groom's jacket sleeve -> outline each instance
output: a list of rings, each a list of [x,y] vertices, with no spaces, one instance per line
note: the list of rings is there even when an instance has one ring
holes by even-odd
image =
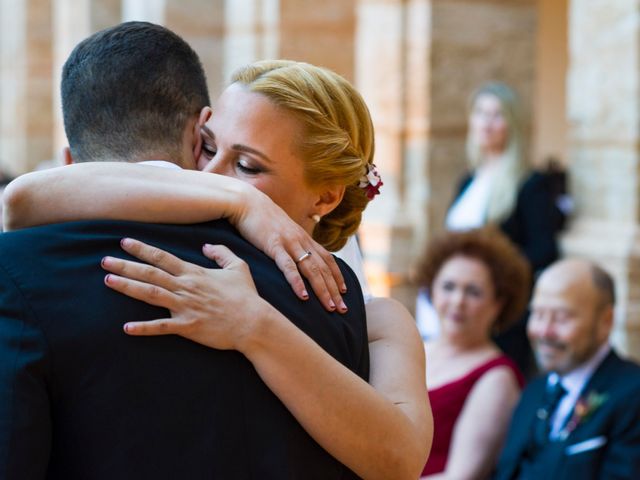
[[[22,480],[41,479],[45,477],[50,454],[51,436],[50,404],[46,378],[49,370],[46,340],[31,312],[28,308],[20,290],[4,267],[0,264],[0,478],[4,480],[18,479]]]

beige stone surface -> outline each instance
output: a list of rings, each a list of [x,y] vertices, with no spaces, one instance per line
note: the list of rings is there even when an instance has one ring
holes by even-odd
[[[353,81],[354,59],[355,0],[323,0],[321,9],[317,0],[280,0],[279,47],[279,53],[281,57],[295,60],[304,61],[330,68]]]
[[[384,192],[366,214],[362,237],[375,236],[375,243],[363,242],[370,270],[394,272],[392,283],[408,278],[412,268],[431,236],[442,229],[445,213],[451,201],[456,182],[466,169],[464,154],[468,98],[473,89],[486,80],[503,80],[516,88],[523,96],[525,115],[530,113],[533,84],[536,13],[536,1],[426,0],[406,1],[359,1],[358,8],[356,82],[369,103],[376,128],[378,146],[376,159],[385,180]],[[382,235],[390,235],[386,242],[379,240]],[[412,289],[405,281],[403,288]]]
[[[538,0],[538,23],[536,47],[536,71],[534,99],[534,117],[532,151],[532,161],[543,166],[551,155],[566,165],[568,161],[567,150],[567,133],[569,128],[566,112],[568,54],[568,0]]]
[[[569,22],[570,61],[568,97],[568,113],[570,122],[569,145],[572,186],[576,201],[577,219],[563,239],[564,251],[568,254],[591,258],[610,270],[616,280],[618,296],[614,342],[621,350],[640,359],[640,240],[639,229],[640,103],[640,42],[640,5],[636,2],[609,2],[601,0],[574,0],[570,3]]]
[[[0,3],[0,123],[0,167],[13,175],[25,172],[35,167],[42,159],[49,158],[52,147],[51,133],[52,127],[52,91],[51,86],[52,56],[50,47],[51,29],[50,21],[51,13],[49,2],[45,0],[30,0],[22,2],[10,2],[5,0]]]

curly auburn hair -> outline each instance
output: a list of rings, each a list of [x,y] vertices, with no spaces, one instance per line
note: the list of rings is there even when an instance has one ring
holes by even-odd
[[[461,232],[448,232],[438,237],[430,243],[423,260],[419,262],[417,280],[420,285],[431,291],[435,279],[444,264],[455,256],[462,256],[478,260],[484,264],[489,270],[497,299],[503,302],[503,306],[493,325],[494,330],[502,331],[516,321],[524,311],[529,298],[531,283],[531,270],[527,261],[512,242],[493,226]]]

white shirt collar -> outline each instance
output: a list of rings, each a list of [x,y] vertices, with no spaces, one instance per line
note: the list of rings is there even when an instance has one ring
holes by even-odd
[[[563,387],[569,392],[576,390],[581,391],[584,386],[595,370],[608,354],[611,350],[610,344],[606,341],[590,359],[563,376],[559,375],[555,372],[550,373],[548,379],[548,385],[553,386],[559,381],[561,381]]]
[[[162,160],[146,160],[148,161],[144,161],[138,162],[139,164],[144,165],[160,167],[165,168],[169,168],[181,170],[182,168],[178,165],[174,163],[168,161]]]

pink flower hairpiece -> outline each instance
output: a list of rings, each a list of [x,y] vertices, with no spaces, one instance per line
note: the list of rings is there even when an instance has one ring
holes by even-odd
[[[383,183],[375,165],[373,164],[367,164],[365,174],[360,178],[359,187],[365,190],[368,199],[371,200],[380,193],[380,187],[383,186]]]

